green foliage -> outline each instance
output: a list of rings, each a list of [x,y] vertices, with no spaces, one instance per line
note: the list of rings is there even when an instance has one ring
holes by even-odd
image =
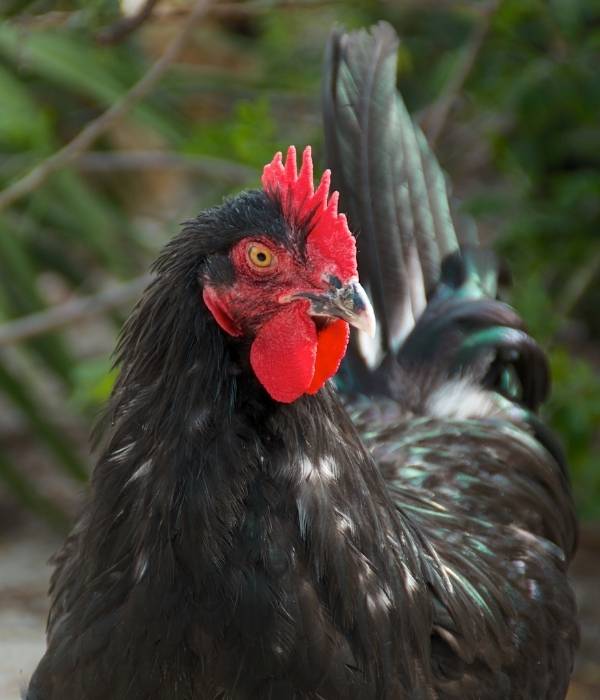
[[[2,109],[0,113],[0,142],[10,146],[17,150],[40,147],[49,140],[49,126],[47,117],[39,107],[28,90],[9,70],[0,65],[0,93],[2,97]]]
[[[551,366],[554,382],[554,391],[545,414],[563,438],[571,467],[575,494],[581,514],[585,517],[600,518],[600,470],[598,466],[597,452],[600,448],[600,438],[598,428],[600,424],[600,373],[583,360],[574,357],[563,348],[551,352]]]
[[[74,389],[71,395],[70,400],[74,408],[86,411],[96,410],[108,400],[117,376],[117,370],[113,368],[109,358],[104,356],[80,361],[74,369]]]
[[[271,113],[269,100],[265,97],[259,97],[254,100],[240,100],[233,105],[233,113],[229,119],[221,119],[200,125],[193,129],[188,139],[182,146],[183,151],[192,155],[208,155],[235,160],[257,168],[257,173],[279,147],[275,122]]]
[[[472,85],[474,109],[492,111],[504,124],[488,134],[492,152],[491,166],[503,175],[506,198],[503,212],[494,211],[499,248],[508,260],[516,283],[511,302],[523,313],[534,333],[546,347],[566,335],[561,331],[568,319],[584,335],[578,343],[588,359],[573,357],[573,349],[561,344],[550,351],[555,389],[546,414],[563,439],[572,466],[575,492],[583,516],[600,516],[600,360],[598,308],[600,297],[600,81],[597,68],[600,55],[600,2],[558,1],[547,3],[507,0],[502,3]]]
[[[439,141],[438,152],[468,213],[494,234],[494,243],[508,261],[514,277],[511,299],[550,354],[555,381],[547,416],[562,436],[573,468],[575,493],[583,516],[600,516],[599,414],[600,392],[600,157],[600,0],[501,0],[486,38]],[[264,163],[289,143],[313,143],[318,160],[321,134],[318,100],[323,47],[334,22],[353,28],[387,18],[403,37],[398,66],[399,84],[411,110],[421,115],[443,94],[467,54],[474,29],[481,20],[481,2],[434,3],[361,0],[357,2],[298,2],[298,8],[277,8],[203,20],[185,54],[156,89],[94,145],[94,152],[106,156],[131,150],[161,150],[195,159],[210,157],[244,165],[238,183],[255,186]],[[231,190],[231,182],[182,171],[139,167],[98,172],[84,167],[85,159],[55,174],[30,195],[0,214],[0,324],[40,311],[57,302],[96,291],[104,285],[143,273],[163,241],[176,231],[178,223]],[[5,187],[75,136],[92,119],[125,94],[155,60],[180,23],[151,21],[116,45],[101,44],[97,35],[120,16],[118,0],[12,0],[2,5],[0,31],[0,188]],[[52,465],[79,484],[88,467],[81,464],[81,445],[63,427],[80,419],[89,426],[108,395],[114,378],[106,355],[123,317],[115,312],[92,324],[38,336],[0,353],[0,399],[17,415]],[[56,526],[65,518],[10,447],[0,445],[0,480],[20,502]],[[54,416],[46,394],[55,394],[65,415]],[[162,6],[184,7],[185,3],[165,1]],[[246,177],[247,168],[257,171],[255,179]]]

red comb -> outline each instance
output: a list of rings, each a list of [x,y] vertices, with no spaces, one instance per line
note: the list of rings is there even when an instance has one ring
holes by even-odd
[[[329,169],[324,172],[319,185],[315,192],[313,180],[313,167],[310,145],[303,150],[301,171],[297,173],[296,152],[294,145],[288,149],[285,165],[283,164],[282,153],[278,152],[270,163],[263,168],[262,183],[265,192],[279,199],[285,217],[299,225],[308,224],[310,228],[306,246],[309,257],[316,255],[334,263],[338,273],[344,282],[357,275],[355,240],[348,227],[346,216],[337,212],[338,192],[333,192],[329,197],[330,175]]]

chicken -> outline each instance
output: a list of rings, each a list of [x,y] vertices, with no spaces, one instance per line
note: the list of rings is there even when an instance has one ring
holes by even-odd
[[[315,191],[309,147],[298,172],[294,148],[265,166],[261,190],[248,191],[198,215],[164,249],[154,267],[155,277],[124,327],[116,352],[120,373],[103,422],[104,446],[93,474],[89,502],[55,561],[47,650],[30,683],[26,700],[245,700],[556,699],[565,697],[577,639],[574,602],[565,571],[575,549],[576,527],[565,460],[556,441],[535,413],[549,389],[544,353],[527,334],[516,312],[496,298],[498,271],[494,259],[471,240],[458,244],[442,174],[421,133],[412,123],[395,88],[396,35],[382,23],[369,32],[334,33],[328,49],[323,97],[327,156],[359,249],[338,206],[326,171]]]

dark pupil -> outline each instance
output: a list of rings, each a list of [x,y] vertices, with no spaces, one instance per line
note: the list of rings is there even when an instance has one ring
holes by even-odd
[[[257,258],[259,261],[260,262],[265,262],[267,258],[266,254],[263,252],[258,252],[257,254]]]

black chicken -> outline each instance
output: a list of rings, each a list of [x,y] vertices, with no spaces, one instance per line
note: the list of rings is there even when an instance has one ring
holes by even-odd
[[[30,683],[27,700],[357,699],[478,698],[483,700],[564,698],[577,637],[573,596],[565,572],[575,546],[576,530],[565,462],[555,441],[534,413],[549,388],[546,360],[512,309],[496,299],[497,271],[493,259],[471,244],[459,249],[441,171],[395,90],[396,35],[382,23],[369,33],[335,34],[329,44],[324,90],[326,151],[357,239],[360,276],[373,301],[379,328],[372,339],[372,308],[357,281],[354,240],[328,191],[328,174],[314,193],[309,150],[297,175],[294,149],[265,168],[262,190],[247,192],[199,215],[166,247],[155,265],[155,278],[125,326],[116,354],[121,371],[104,424],[106,444],[93,474],[91,500],[55,562],[47,651]],[[335,373],[348,343],[348,323],[357,327],[335,390],[326,380]]]

